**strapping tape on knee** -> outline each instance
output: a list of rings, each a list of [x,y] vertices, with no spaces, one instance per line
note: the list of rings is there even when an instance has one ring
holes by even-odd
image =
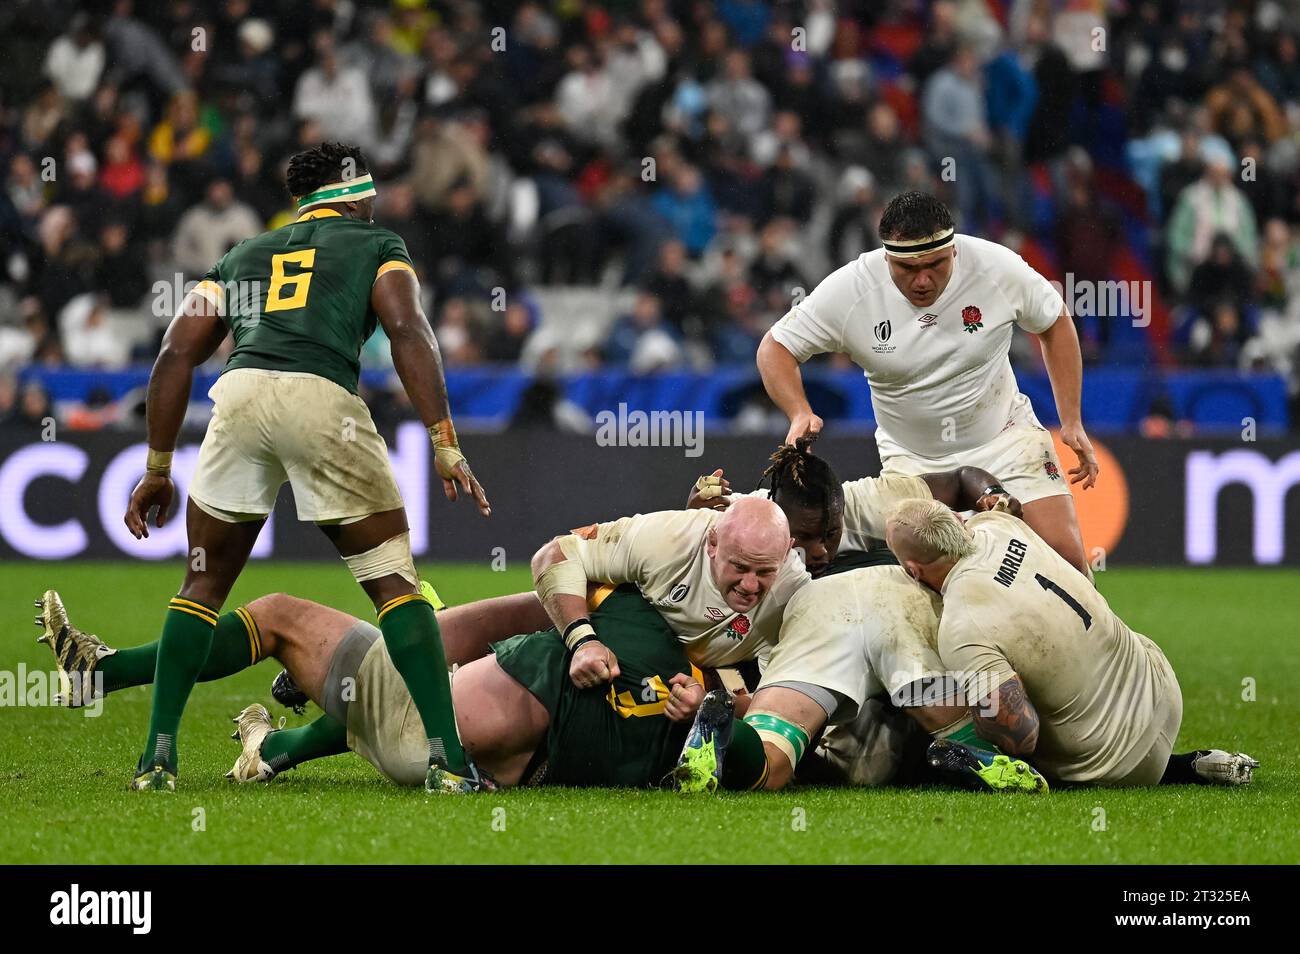
[[[394,574],[400,575],[414,586],[419,584],[411,550],[409,530],[389,539],[375,548],[361,553],[343,557],[344,561],[357,581],[361,583]]]

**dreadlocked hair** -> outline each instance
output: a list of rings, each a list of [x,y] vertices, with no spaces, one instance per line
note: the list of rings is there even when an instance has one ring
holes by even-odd
[[[359,147],[336,142],[326,142],[290,157],[286,177],[286,185],[293,198],[301,198],[328,184],[367,174],[369,170],[363,152]]]
[[[767,483],[769,490],[769,499],[781,506],[788,504],[807,509],[821,510],[823,530],[829,526],[832,512],[843,507],[843,490],[841,481],[827,461],[809,452],[809,441],[801,439],[794,444],[783,444],[771,455],[769,466],[763,471],[758,484],[760,489]]]

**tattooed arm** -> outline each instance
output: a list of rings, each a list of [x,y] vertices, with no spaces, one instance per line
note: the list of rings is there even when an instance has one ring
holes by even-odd
[[[1033,754],[1037,744],[1039,731],[1039,715],[1027,695],[1019,676],[1013,676],[1000,684],[997,690],[972,709],[976,733],[1010,755],[1023,757]]]

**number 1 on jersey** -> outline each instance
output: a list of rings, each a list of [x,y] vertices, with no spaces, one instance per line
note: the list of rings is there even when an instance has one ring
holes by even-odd
[[[270,312],[297,309],[305,306],[312,275],[316,249],[310,248],[297,251],[277,254],[272,257],[272,267],[271,282],[264,310]],[[285,274],[286,262],[296,265],[301,269],[293,274]]]
[[[1077,600],[1053,581],[1036,572],[1035,579],[1044,590],[1052,591],[1079,616],[1086,629],[1090,628],[1092,617]]]

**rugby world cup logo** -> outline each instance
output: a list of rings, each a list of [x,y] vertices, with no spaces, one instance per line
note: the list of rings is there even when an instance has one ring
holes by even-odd
[[[962,313],[962,318],[964,330],[969,333],[973,333],[982,328],[982,314],[978,307],[971,305],[963,308]]]
[[[896,347],[888,343],[892,335],[892,324],[887,318],[873,326],[873,332],[877,343],[871,346],[873,352],[877,354],[891,354],[896,351]]]

